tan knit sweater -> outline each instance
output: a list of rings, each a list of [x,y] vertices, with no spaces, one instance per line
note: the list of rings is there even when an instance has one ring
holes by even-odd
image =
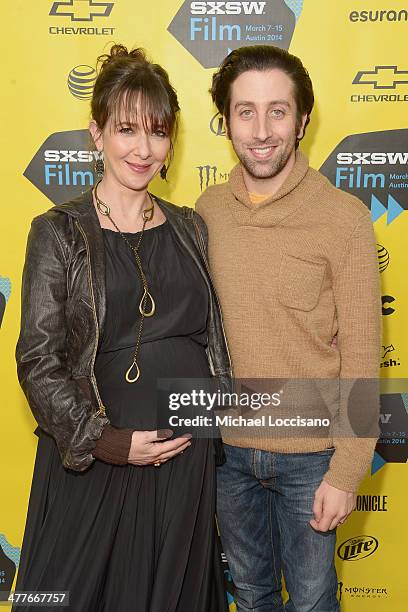
[[[224,322],[236,378],[308,378],[331,379],[378,378],[381,337],[381,308],[376,243],[369,211],[363,203],[353,196],[337,189],[320,173],[309,167],[307,158],[297,150],[295,165],[290,175],[276,193],[259,204],[252,204],[245,185],[240,164],[234,168],[227,183],[209,187],[198,200],[196,210],[204,219],[209,229],[209,259],[215,285],[223,310]],[[371,461],[376,439],[370,438],[306,437],[302,438],[270,436],[260,428],[234,435],[234,429],[227,427],[222,430],[224,441],[233,445],[279,452],[316,452],[332,446],[336,447],[325,480],[339,489],[355,492]],[[367,399],[367,412],[378,416],[378,397]],[[332,338],[337,335],[337,345],[332,347]]]

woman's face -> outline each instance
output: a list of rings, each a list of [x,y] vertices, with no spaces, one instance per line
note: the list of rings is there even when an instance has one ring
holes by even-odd
[[[170,137],[162,130],[150,130],[148,121],[145,128],[140,121],[136,124],[127,123],[124,112],[119,114],[119,120],[116,124],[114,119],[110,118],[102,131],[98,127],[94,120],[90,125],[90,130],[98,151],[103,151],[104,155],[105,169],[104,177],[109,181],[120,187],[138,191],[145,190],[150,182],[163,166],[170,148]]]

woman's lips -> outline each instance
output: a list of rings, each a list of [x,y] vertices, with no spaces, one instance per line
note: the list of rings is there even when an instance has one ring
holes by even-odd
[[[150,169],[151,165],[152,164],[145,164],[147,165],[140,164],[136,164],[128,162],[126,162],[129,168],[136,173],[140,174],[144,174],[145,173]]]

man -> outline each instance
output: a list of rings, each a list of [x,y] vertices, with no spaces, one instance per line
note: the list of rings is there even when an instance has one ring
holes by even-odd
[[[369,211],[360,200],[333,187],[326,178],[312,168],[297,146],[304,135],[314,103],[312,83],[300,60],[287,52],[271,46],[243,47],[230,53],[213,78],[211,93],[219,112],[223,115],[226,131],[239,160],[227,183],[210,187],[198,200],[196,208],[206,222],[209,230],[209,260],[221,304],[236,378],[335,379],[377,379],[381,329],[379,278],[374,235]],[[336,525],[343,523],[355,507],[355,492],[372,458],[376,438],[340,435],[305,437],[266,435],[264,431],[222,428],[227,462],[218,469],[218,514],[221,537],[236,588],[237,605],[240,612],[281,610],[301,612],[332,612],[338,610],[336,573],[334,564]],[[282,572],[290,599],[283,606],[281,592]],[[378,397],[370,404],[377,415]]]

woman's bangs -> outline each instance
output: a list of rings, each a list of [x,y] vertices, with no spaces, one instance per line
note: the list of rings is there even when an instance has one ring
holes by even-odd
[[[128,124],[142,127],[147,132],[154,132],[160,130],[164,131],[168,136],[172,135],[174,124],[174,120],[167,95],[160,87],[152,87],[150,83],[150,88],[141,87],[125,90],[118,96],[112,96],[112,100],[114,107],[111,114],[113,121],[113,125]]]

